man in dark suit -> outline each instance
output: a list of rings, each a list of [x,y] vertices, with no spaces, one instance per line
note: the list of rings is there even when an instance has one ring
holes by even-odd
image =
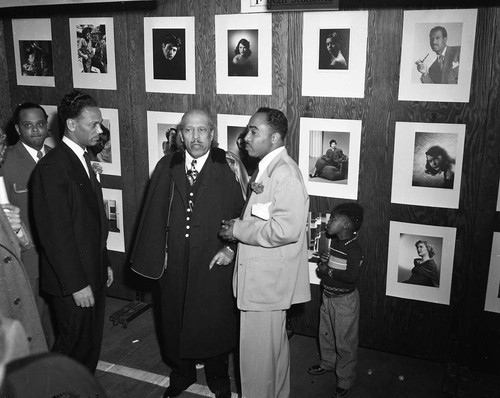
[[[447,32],[445,28],[441,26],[437,26],[432,28],[429,35],[430,46],[437,56],[433,64],[429,67],[422,61],[417,61],[416,63],[418,71],[422,74],[420,78],[422,83],[447,84],[457,84],[458,80],[461,46],[447,46]]]
[[[14,145],[9,147],[5,155],[5,161],[1,168],[9,201],[14,205],[20,208],[22,221],[30,234],[35,239],[31,226],[32,218],[29,211],[28,198],[28,185],[31,174],[37,163],[51,148],[43,143],[48,136],[47,115],[42,106],[27,102],[19,105],[14,112],[13,121],[20,140]],[[21,254],[22,260],[29,278],[46,337],[49,344],[53,343],[53,332],[48,307],[39,290],[39,257],[37,249],[34,245],[29,248],[24,249]]]
[[[132,258],[132,269],[144,276],[159,279],[161,312],[165,353],[171,364],[170,385],[162,397],[177,397],[196,380],[196,359],[204,361],[208,388],[219,398],[227,398],[231,396],[228,372],[228,353],[236,346],[237,330],[237,310],[231,287],[235,244],[225,244],[217,235],[223,219],[238,217],[244,204],[241,188],[226,161],[225,151],[211,146],[216,128],[206,113],[200,110],[191,110],[184,115],[178,127],[181,141],[185,149],[165,156],[159,161],[152,176]],[[168,261],[165,261],[165,244],[167,240]]]
[[[99,357],[103,331],[106,289],[113,281],[113,273],[111,269],[106,246],[108,226],[105,214],[101,187],[91,166],[86,148],[97,144],[101,133],[102,115],[96,101],[88,95],[75,90],[64,96],[59,107],[59,116],[65,128],[63,140],[39,162],[32,173],[31,190],[34,220],[41,247],[41,289],[49,295],[56,321],[58,331],[53,351],[68,355],[86,366],[91,372],[95,371]]]

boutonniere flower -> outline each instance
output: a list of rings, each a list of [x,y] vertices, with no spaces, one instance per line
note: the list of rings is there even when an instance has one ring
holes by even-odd
[[[264,185],[260,183],[251,182],[251,190],[258,194],[262,193],[264,190]]]
[[[94,172],[96,174],[102,174],[103,170],[103,168],[101,164],[96,162],[92,162],[91,164]]]

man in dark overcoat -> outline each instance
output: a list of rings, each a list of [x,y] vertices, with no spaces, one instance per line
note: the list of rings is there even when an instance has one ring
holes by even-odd
[[[231,396],[228,372],[228,354],[236,345],[237,329],[237,312],[231,286],[233,270],[234,248],[219,238],[218,233],[222,220],[238,217],[244,204],[241,188],[226,161],[225,152],[213,146],[215,127],[207,114],[200,110],[191,110],[184,115],[177,129],[184,149],[165,156],[158,163],[152,176],[131,260],[133,270],[147,277],[159,279],[161,302],[161,313],[165,353],[171,364],[170,385],[162,397],[176,397],[196,381],[196,361],[202,359],[205,365],[208,386],[215,396],[224,398]],[[165,241],[168,248],[168,260],[165,261]]]

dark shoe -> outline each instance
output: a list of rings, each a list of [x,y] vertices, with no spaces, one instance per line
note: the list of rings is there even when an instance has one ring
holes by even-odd
[[[317,174],[316,173],[312,174],[309,174],[310,179],[311,178],[313,178],[317,177]]]
[[[171,386],[169,386],[165,391],[162,397],[165,398],[170,398],[177,397],[182,394],[183,391],[178,389]]]
[[[215,398],[231,398],[231,391],[229,390],[219,390],[215,392]]]
[[[345,389],[338,387],[337,386],[335,393],[334,392],[333,398],[342,398],[347,397],[349,393],[349,389]]]
[[[311,367],[306,371],[309,373],[309,374],[317,376],[317,375],[321,375],[327,372],[328,370],[323,368],[319,365],[315,365]]]

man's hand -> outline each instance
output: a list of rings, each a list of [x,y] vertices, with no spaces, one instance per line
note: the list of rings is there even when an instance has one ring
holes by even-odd
[[[235,222],[234,218],[233,220],[222,220],[221,225],[221,227],[219,231],[219,236],[224,239],[230,241],[235,241],[235,239],[233,233],[233,227]]]
[[[90,307],[94,306],[95,301],[91,287],[90,286],[90,285],[72,294],[76,305],[79,307]]]
[[[422,62],[418,62],[416,63],[418,72],[419,72],[424,75],[427,75],[428,73],[428,68],[426,64]]]
[[[11,226],[15,233],[18,233],[22,226],[20,214],[20,209],[17,207],[9,203],[5,204],[2,204],[1,206]]]
[[[215,255],[209,265],[209,270],[211,270],[215,264],[221,266],[225,266],[229,265],[232,261],[234,257],[234,251],[230,248],[227,246],[225,246],[219,250]]]
[[[114,280],[114,276],[113,271],[111,267],[108,267],[107,269],[108,277],[106,285],[108,288],[112,284]]]
[[[329,268],[327,264],[327,263],[322,262],[320,263],[319,264],[317,270],[318,273],[328,276],[328,272]]]
[[[330,255],[329,251],[323,251],[320,256],[321,262],[324,263],[328,263],[330,256]]]

